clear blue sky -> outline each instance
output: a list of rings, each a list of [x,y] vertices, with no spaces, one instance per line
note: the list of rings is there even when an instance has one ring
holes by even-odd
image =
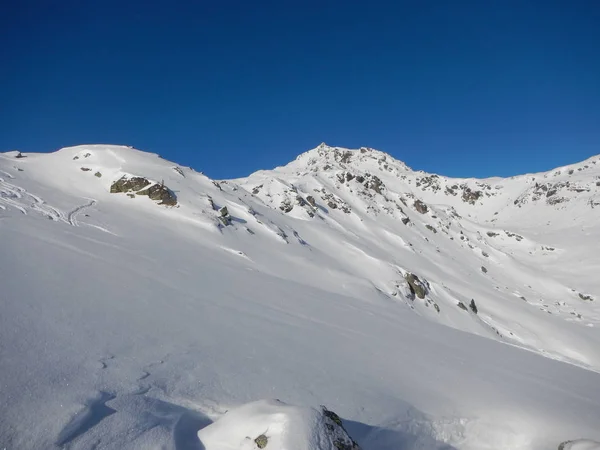
[[[529,0],[293,1],[228,0],[160,1],[24,0],[3,2],[0,11],[0,150],[45,151],[82,143],[119,143],[154,152],[217,178],[236,177],[285,163],[321,142],[346,147],[370,146],[385,151],[414,168],[454,176],[508,175],[549,169],[600,153],[600,0]]]

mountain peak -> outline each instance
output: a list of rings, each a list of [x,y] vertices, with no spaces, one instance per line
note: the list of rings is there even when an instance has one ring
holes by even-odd
[[[398,173],[412,170],[403,162],[398,160],[386,153],[367,147],[361,147],[357,149],[352,149],[328,145],[323,142],[318,146],[299,155],[296,159],[285,166],[277,169],[278,171],[299,173],[314,172],[323,172],[352,169],[364,172],[379,170],[393,171]]]

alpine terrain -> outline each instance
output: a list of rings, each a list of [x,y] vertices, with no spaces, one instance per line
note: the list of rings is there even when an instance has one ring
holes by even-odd
[[[200,172],[129,147],[87,144],[47,154],[0,153],[0,449],[182,449],[463,450],[581,450],[600,449],[600,156],[544,173],[486,179],[454,179],[414,170],[383,152],[367,148],[349,150],[321,144],[287,165],[234,180],[212,180]]]

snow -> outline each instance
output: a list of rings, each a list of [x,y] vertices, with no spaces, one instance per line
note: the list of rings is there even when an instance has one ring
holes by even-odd
[[[600,256],[595,250],[599,237],[600,157],[546,173],[491,180],[456,180],[414,171],[384,153],[368,149],[351,151],[321,145],[286,166],[235,180],[214,181],[200,173],[136,149],[105,145],[84,145],[48,154],[0,155],[0,448],[177,448],[242,448],[246,437],[227,443],[218,436],[251,433],[280,419],[296,431],[308,449],[321,404],[341,415],[348,433],[363,449],[555,449],[565,440],[600,439],[600,395]],[[146,196],[109,193],[112,183],[124,175],[145,177],[152,183],[162,183],[177,195],[177,207],[161,206]],[[425,299],[412,297],[404,278],[407,273],[416,274],[428,287]],[[472,204],[462,198],[467,188],[485,193]],[[225,205],[232,220],[226,227],[219,218]],[[424,215],[414,209],[417,198],[429,207]],[[364,186],[375,181],[373,174],[384,184],[382,188]],[[473,298],[479,313],[467,308]],[[567,199],[549,204],[552,197]]]
[[[343,430],[339,428],[335,422],[327,419],[325,415],[313,408],[291,406],[277,400],[267,401],[263,400],[247,404],[228,412],[216,422],[200,430],[198,434],[200,442],[206,450],[216,450],[253,449],[257,448],[256,439],[265,439],[267,448],[279,450],[299,450],[308,449],[339,450],[339,445],[344,444],[352,447],[352,442]]]
[[[591,441],[591,440],[582,439],[578,440],[567,442],[561,450],[596,450],[600,449],[600,442]]]

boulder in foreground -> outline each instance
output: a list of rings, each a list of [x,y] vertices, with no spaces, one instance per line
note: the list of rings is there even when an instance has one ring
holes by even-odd
[[[346,432],[338,415],[324,407],[320,410],[307,407],[299,407],[286,404],[278,400],[262,400],[246,404],[229,411],[217,421],[199,431],[198,436],[205,450],[231,450],[235,449],[246,450],[256,449],[277,450],[360,450],[360,448]]]

